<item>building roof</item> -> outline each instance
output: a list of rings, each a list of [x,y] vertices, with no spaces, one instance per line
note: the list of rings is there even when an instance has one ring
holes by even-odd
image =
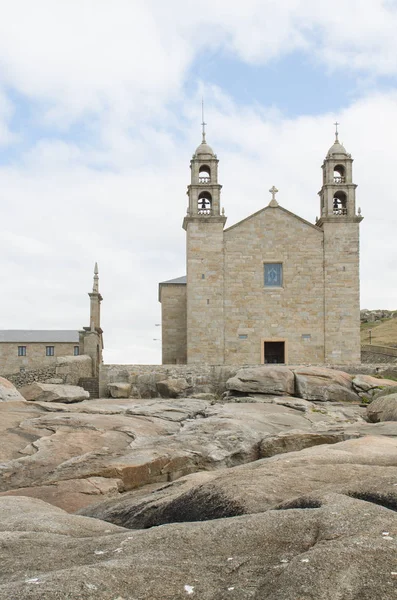
[[[347,152],[343,145],[341,144],[340,144],[339,140],[336,140],[335,142],[328,151],[327,155],[338,154],[347,154]]]
[[[159,283],[159,293],[158,298],[161,303],[161,294],[162,286],[165,285],[186,285],[187,281],[187,277],[186,276],[182,276],[180,277],[165,281]]]
[[[42,342],[47,343],[79,343],[79,332],[76,330],[0,330],[0,343],[4,342],[27,343],[37,343]]]
[[[214,152],[212,148],[204,141],[196,148],[195,155],[210,155],[214,156]]]
[[[182,276],[180,277],[162,282],[160,282],[160,285],[165,284],[186,284],[187,280],[186,276]]]

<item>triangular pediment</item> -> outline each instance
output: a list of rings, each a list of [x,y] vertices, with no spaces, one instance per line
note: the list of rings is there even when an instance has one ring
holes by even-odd
[[[323,233],[323,230],[319,227],[309,222],[301,217],[279,205],[273,206],[269,205],[252,214],[240,221],[224,230],[224,234],[240,226],[250,220],[257,218],[263,214],[269,211],[280,211],[286,215],[295,219],[311,228],[316,230],[320,233]]]

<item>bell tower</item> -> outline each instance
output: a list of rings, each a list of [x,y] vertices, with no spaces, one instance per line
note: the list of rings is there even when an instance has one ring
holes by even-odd
[[[187,363],[199,363],[224,364],[224,317],[223,296],[224,274],[223,233],[226,218],[220,204],[221,186],[218,182],[218,158],[206,140],[205,125],[203,117],[202,130],[202,142],[197,148],[190,162],[191,180],[187,190],[188,200],[187,212],[183,222],[183,227],[186,231],[187,249]]]
[[[356,211],[355,192],[357,185],[353,183],[352,166],[353,160],[350,154],[347,153],[343,145],[339,143],[338,123],[335,123],[336,128],[334,144],[329,150],[322,166],[323,174],[323,185],[319,193],[321,201],[321,220],[338,217],[360,218],[360,210],[357,216]]]
[[[202,141],[196,150],[190,162],[191,176],[191,182],[188,188],[187,193],[189,200],[187,212],[183,225],[184,229],[187,230],[187,221],[190,217],[197,218],[205,218],[208,222],[208,218],[221,216],[220,198],[220,194],[222,186],[218,183],[218,160],[216,155],[206,141],[205,124],[203,119],[202,128]],[[225,223],[224,212],[222,209],[222,216]]]
[[[315,224],[324,231],[324,362],[331,364],[361,363],[360,320],[359,244],[359,224],[362,220],[361,210],[356,211],[356,186],[353,182],[352,166],[353,160],[351,156],[339,141],[338,123],[336,123],[335,141],[328,152],[322,166],[323,174],[323,184],[319,193],[321,216]]]

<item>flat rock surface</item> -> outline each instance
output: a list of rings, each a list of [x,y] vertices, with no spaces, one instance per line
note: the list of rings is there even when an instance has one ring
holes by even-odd
[[[388,495],[392,504],[397,508],[397,456],[397,439],[378,436],[371,436],[328,445],[322,445],[278,455],[233,468],[191,475],[145,495],[143,491],[126,493],[123,497],[85,508],[81,513],[131,528],[144,528],[171,522],[205,520],[261,512],[274,508],[281,503],[305,496],[321,496],[325,493],[337,492],[351,493],[355,491],[369,494],[376,489],[379,493],[379,481],[384,495]]]
[[[366,410],[353,403],[315,402],[278,395],[259,402],[213,403],[207,398],[164,400],[101,399],[72,404],[37,402],[0,402],[0,565],[0,600],[177,600],[189,597],[204,600],[276,600],[354,600],[395,599],[397,592],[397,422],[366,423],[362,418]]]
[[[189,597],[210,600],[226,599],[285,600],[334,600],[339,597],[354,600],[394,599],[397,592],[396,566],[397,558],[396,540],[397,520],[395,512],[384,507],[340,494],[326,494],[302,508],[293,507],[203,522],[174,523],[141,531],[130,531],[101,521],[68,514],[57,508],[29,498],[0,498],[0,539],[1,543],[0,598],[24,600],[136,600],[180,600]]]
[[[357,406],[329,404],[316,405],[312,403],[280,397],[266,403],[214,404],[202,399],[153,400],[111,399],[92,400],[74,404],[50,403],[2,403],[0,425],[1,470],[0,493],[23,494],[46,500],[70,511],[89,505],[101,497],[113,496],[144,485],[167,482],[193,472],[233,466],[250,462],[259,458],[320,443],[320,437],[305,437],[301,434],[331,432],[331,437],[323,437],[321,443],[336,442],[355,435],[355,431],[344,431],[354,424],[365,424],[361,417],[366,411]],[[281,441],[276,439],[279,434],[288,436]]]

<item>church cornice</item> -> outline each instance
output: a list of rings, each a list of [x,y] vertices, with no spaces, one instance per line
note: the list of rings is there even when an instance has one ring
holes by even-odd
[[[317,226],[321,228],[324,223],[360,223],[364,217],[360,216],[335,215],[329,215],[321,218],[317,222]]]
[[[219,215],[199,215],[195,216],[185,216],[184,218],[182,227],[186,230],[189,223],[209,223],[207,222],[214,223],[220,223],[224,225],[226,223],[227,217]]]

